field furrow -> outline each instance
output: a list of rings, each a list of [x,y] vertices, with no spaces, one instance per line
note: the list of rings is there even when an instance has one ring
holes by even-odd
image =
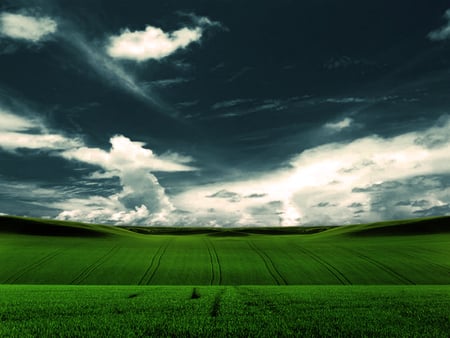
[[[115,246],[109,250],[106,254],[102,256],[97,260],[93,263],[80,272],[70,283],[71,284],[80,284],[87,278],[96,270],[109,259],[119,250],[119,246]]]
[[[411,259],[416,260],[419,256],[421,260],[422,260],[428,264],[438,268],[442,270],[446,273],[450,275],[450,261],[446,255],[441,252],[437,251],[430,250],[429,248],[422,248],[415,246],[416,247],[408,248],[407,252],[403,254]],[[442,259],[441,255],[447,259],[447,264],[439,263],[435,260]]]
[[[159,250],[159,255],[158,252],[155,256],[156,258],[155,262],[156,262],[154,269],[151,272],[147,281],[146,280],[146,284],[150,284],[152,281],[161,264],[161,260],[162,258],[165,254],[170,244],[171,240],[167,240],[169,241],[166,241],[162,248],[162,250]]]
[[[146,285],[150,275],[151,275],[152,269],[153,266],[156,260],[160,253],[160,251],[162,251],[165,244],[165,243],[159,247],[157,251],[152,257],[149,265],[141,278],[138,283],[140,285]]]
[[[210,316],[214,318],[218,316],[219,315],[222,299],[226,289],[224,288],[220,290],[216,293],[216,294],[213,301],[210,312]]]
[[[361,252],[347,248],[342,247],[338,247],[349,252],[358,257],[359,257],[382,270],[386,273],[392,276],[398,280],[403,284],[410,284],[414,285],[415,283],[408,278],[400,274],[385,264],[384,264],[380,262],[375,259],[361,253]]]
[[[211,275],[210,285],[214,285],[215,281],[215,272],[213,259],[213,255],[212,255],[210,246],[209,241],[205,240],[206,245],[208,252],[210,261]]]
[[[62,250],[63,249],[58,249],[41,258],[29,265],[24,268],[17,273],[13,275],[7,279],[2,283],[6,284],[12,284],[17,282],[21,277],[30,272],[38,268],[58,255]]]
[[[276,267],[270,257],[256,246],[254,242],[250,241],[246,242],[252,249],[262,260],[267,270],[277,285],[286,285],[288,284],[286,280],[281,274]]]
[[[220,263],[218,255],[213,243],[212,243],[210,239],[205,239],[204,241],[206,245],[208,252],[210,261],[211,269],[211,276],[210,285],[221,285],[222,283],[222,275]]]
[[[337,267],[329,263],[319,256],[310,250],[298,245],[295,245],[298,249],[307,255],[312,259],[327,269],[342,285],[349,284],[351,285],[352,283]]]

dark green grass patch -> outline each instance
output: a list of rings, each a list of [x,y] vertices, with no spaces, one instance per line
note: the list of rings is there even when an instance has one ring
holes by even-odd
[[[98,237],[107,236],[107,233],[99,231],[92,227],[85,227],[54,223],[35,220],[12,217],[4,217],[0,217],[0,233],[14,233],[31,235],[52,236],[64,236],[87,237]]]
[[[226,336],[279,337],[297,336],[312,337],[447,337],[450,330],[450,286],[318,286],[258,287],[252,286],[230,287],[155,286],[151,287],[125,286],[37,286],[5,285],[0,287],[0,337],[50,337],[59,336],[82,337],[126,337],[143,336],[222,337]]]
[[[385,222],[366,225],[352,232],[351,235],[358,236],[404,236],[430,234],[439,234],[450,233],[450,217],[438,217],[436,218],[408,220],[393,222]]]
[[[115,235],[125,235],[126,231],[118,227],[107,226],[103,225],[87,224],[74,222],[40,219],[29,218],[10,216],[0,216],[0,234],[17,234],[43,236],[68,237],[103,237]]]
[[[213,232],[208,234],[208,236],[219,237],[245,237],[249,235],[250,234],[244,233],[246,232],[227,230],[223,230],[225,231]]]

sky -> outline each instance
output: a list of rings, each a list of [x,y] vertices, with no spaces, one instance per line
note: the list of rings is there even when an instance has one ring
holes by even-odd
[[[210,0],[156,1],[80,0],[75,2],[58,0],[4,0],[0,2],[0,214],[6,214],[100,223],[157,226],[291,226],[348,224],[450,214],[450,3],[439,0],[360,1],[304,0],[252,1]]]

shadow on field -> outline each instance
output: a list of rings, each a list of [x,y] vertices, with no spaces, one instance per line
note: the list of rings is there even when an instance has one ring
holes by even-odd
[[[191,295],[190,299],[197,299],[201,297],[201,296],[197,288],[194,287]]]
[[[118,226],[121,228],[137,233],[147,235],[196,235],[209,234],[215,230],[208,228],[179,227],[158,227],[128,226]]]
[[[391,236],[396,235],[400,236],[409,235],[437,234],[442,233],[450,233],[450,217],[438,217],[440,218],[435,218],[419,220],[415,220],[392,222],[387,222],[371,224],[356,230],[349,233],[352,236]]]
[[[249,234],[244,232],[227,230],[225,231],[220,231],[209,233],[208,236],[217,237],[244,237],[249,236]]]
[[[335,226],[300,227],[259,227],[237,228],[224,228],[192,227],[153,227],[131,226],[119,226],[122,228],[136,233],[148,235],[206,235],[214,237],[242,237],[254,234],[263,235],[292,235],[296,234],[298,235],[305,234],[303,235],[313,234],[326,231],[335,227]]]
[[[277,235],[288,235],[313,234],[323,232],[331,229],[336,226],[321,226],[313,227],[305,226],[303,227],[278,227],[256,228],[240,228],[238,232],[249,234]]]
[[[108,234],[92,228],[84,228],[79,226],[73,225],[69,222],[53,223],[47,220],[39,221],[32,220],[7,216],[0,216],[0,233],[24,234],[28,235],[47,236],[77,237],[106,237]]]

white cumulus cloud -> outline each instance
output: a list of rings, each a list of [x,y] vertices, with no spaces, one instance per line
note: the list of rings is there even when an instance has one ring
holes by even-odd
[[[72,159],[100,166],[109,171],[121,171],[137,169],[145,169],[151,171],[173,172],[182,171],[190,171],[195,169],[185,164],[190,159],[175,153],[170,153],[169,155],[157,156],[152,150],[144,148],[145,143],[132,141],[127,137],[120,135],[116,135],[110,139],[111,146],[111,150],[108,152],[98,148],[81,147],[76,149],[70,149],[63,153],[63,156],[68,159]]]
[[[49,35],[56,32],[57,28],[57,22],[48,17],[37,18],[20,14],[2,13],[0,16],[0,32],[4,35],[11,38],[25,40],[36,43]]]
[[[71,199],[52,206],[66,210],[59,214],[58,219],[86,220],[92,222],[123,224],[167,224],[168,220],[175,208],[156,177],[152,172],[171,172],[190,171],[195,169],[187,164],[193,159],[171,152],[158,156],[151,150],[144,147],[144,143],[132,141],[125,136],[117,135],[110,139],[111,149],[107,151],[97,148],[82,147],[68,150],[62,153],[63,157],[70,160],[75,160],[101,167],[106,172],[92,175],[91,178],[108,178],[115,176],[119,178],[122,190],[118,193],[108,197],[92,197],[88,200]]]
[[[191,43],[197,41],[201,38],[202,32],[200,28],[191,29],[185,28],[170,33],[166,33],[159,28],[147,26],[145,31],[138,31],[132,32],[127,29],[118,36],[114,36],[110,38],[110,43],[107,49],[108,54],[112,57],[140,61],[144,61],[150,59],[161,59],[168,56],[173,53],[178,49],[187,47]]]
[[[165,32],[160,28],[148,25],[143,31],[131,31],[128,29],[123,30],[120,35],[110,37],[107,49],[107,54],[114,58],[126,59],[138,61],[143,61],[151,59],[159,60],[168,56],[176,52],[177,50],[185,48],[192,43],[200,40],[205,27],[217,25],[217,23],[211,21],[207,18],[203,17],[195,17],[195,22],[199,25],[193,28],[185,27],[172,32]]]
[[[412,217],[420,212],[416,206],[409,208],[402,205],[395,206],[405,196],[414,196],[417,200],[421,194],[430,202],[428,208],[450,204],[448,189],[438,184],[430,187],[425,179],[419,178],[434,177],[433,182],[441,176],[450,175],[450,118],[442,117],[436,126],[420,132],[411,132],[388,138],[370,136],[358,139],[348,143],[333,143],[309,149],[292,158],[289,168],[281,169],[262,175],[258,175],[242,181],[226,182],[190,189],[173,198],[174,204],[177,208],[191,211],[204,224],[211,220],[224,224],[230,220],[234,220],[236,226],[245,214],[247,220],[251,219],[254,225],[344,224],[354,222],[366,222],[382,220],[386,217]],[[259,198],[234,200],[229,198],[210,198],[224,191],[231,192],[237,196],[262,196]],[[402,196],[394,196],[397,187],[401,187]]]

